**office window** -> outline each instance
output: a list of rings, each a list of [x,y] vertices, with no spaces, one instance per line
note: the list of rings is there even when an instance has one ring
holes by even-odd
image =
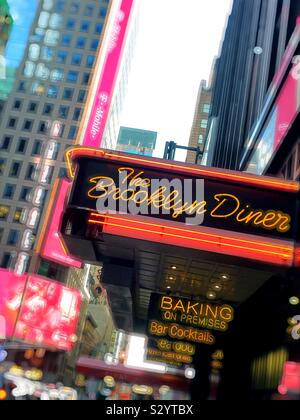
[[[71,35],[68,34],[64,34],[62,37],[62,46],[69,47],[71,44],[72,39]]]
[[[70,140],[71,140],[75,139],[77,132],[77,127],[75,126],[71,126],[69,131],[68,138]]]
[[[70,83],[76,83],[78,79],[78,72],[74,71],[69,71],[67,75],[67,81]]]
[[[38,104],[35,102],[30,102],[28,105],[27,113],[28,112],[36,112],[38,107]]]
[[[16,153],[20,153],[24,154],[26,151],[28,139],[22,138],[21,137],[18,141],[18,143],[16,149]]]
[[[65,51],[58,51],[57,56],[57,60],[55,60],[59,63],[63,63],[61,64],[65,63],[68,55],[69,54]]]
[[[44,105],[43,114],[46,115],[51,115],[53,111],[54,107],[54,105],[52,104],[46,104]]]
[[[75,2],[73,2],[70,7],[70,12],[73,14],[78,14],[80,9],[80,7],[79,3]]]
[[[21,169],[22,163],[20,162],[12,162],[9,175],[11,177],[18,177]]]
[[[23,130],[27,131],[31,131],[33,126],[33,121],[31,120],[25,120],[23,124]]]
[[[32,155],[35,156],[40,156],[41,154],[42,146],[42,142],[40,140],[36,140],[33,147],[32,151]]]
[[[9,216],[10,208],[11,207],[6,206],[0,205],[0,219],[3,220],[7,220],[8,214]]]
[[[93,16],[94,10],[94,6],[90,4],[86,6],[84,10],[84,15],[87,16]]]
[[[67,18],[66,24],[66,28],[69,30],[74,30],[75,28],[76,23],[75,19],[71,18],[69,18],[68,20]]]
[[[96,39],[93,39],[91,42],[91,49],[92,51],[96,51],[98,47],[99,43],[100,42]]]
[[[204,104],[203,107],[203,111],[204,113],[208,113],[209,114],[211,106],[209,105],[211,104]]]
[[[13,137],[8,136],[4,136],[1,143],[0,149],[3,150],[9,150],[11,144],[12,138]]]
[[[73,116],[73,120],[78,121],[80,118],[81,112],[81,108],[75,108]]]
[[[13,106],[13,109],[18,110],[20,110],[22,106],[22,101],[20,99],[16,99]]]
[[[14,211],[13,222],[17,223],[21,223],[21,218],[23,214],[23,209],[21,208],[16,208],[15,213]]]
[[[2,268],[6,269],[11,268],[13,258],[11,253],[5,253],[3,256],[1,263],[1,268]],[[1,240],[1,235],[0,237],[0,242]]]
[[[32,88],[31,86],[32,93],[38,96],[42,96],[45,92],[45,85],[39,82],[36,82],[32,83]]]
[[[23,187],[20,194],[20,201],[29,201],[29,197],[32,190],[31,188],[27,187]]]
[[[7,241],[7,245],[12,246],[16,246],[19,240],[20,236],[20,231],[14,230],[10,230]]]
[[[95,28],[95,33],[97,34],[101,34],[103,29],[103,24],[101,23],[96,23]]]
[[[202,145],[203,144],[204,138],[202,134],[199,135],[198,144]]]
[[[13,198],[15,191],[16,186],[14,185],[6,184],[5,189],[4,187],[3,198],[6,199],[13,199]]]
[[[67,106],[60,106],[59,109],[59,117],[63,119],[66,119],[68,116],[69,111],[69,107]]]
[[[7,128],[14,129],[16,127],[17,123],[17,118],[10,118],[7,125]]]
[[[61,69],[55,69],[51,71],[50,77],[51,81],[58,82],[63,80],[64,78],[64,71]]]
[[[80,30],[83,32],[88,32],[89,30],[90,25],[89,21],[82,21],[80,26]]]
[[[79,103],[83,103],[85,100],[86,95],[86,91],[84,90],[80,90],[78,96],[78,101]]]
[[[6,164],[6,159],[4,159],[0,158],[0,175],[3,175],[5,170]]]
[[[107,12],[107,8],[102,7],[100,10],[99,16],[104,18],[105,17]]]
[[[21,81],[19,82],[18,91],[21,92],[25,92],[27,88],[27,83],[25,81]]]
[[[36,165],[32,164],[29,164],[27,168],[25,179],[28,180],[33,181],[35,177],[36,171]]]
[[[60,36],[60,32],[55,30],[49,29],[45,31],[47,32],[46,33],[44,38],[44,42],[46,46],[55,47],[58,45]]]
[[[57,98],[58,96],[58,91],[59,91],[58,87],[57,87],[53,85],[52,85],[48,87],[47,92],[47,97],[52,98]]]
[[[59,178],[65,178],[69,175],[67,175],[67,170],[64,168],[60,168],[59,173]]]
[[[81,49],[85,48],[86,44],[86,38],[80,37],[78,37],[76,43],[76,48],[80,48]]]
[[[73,65],[80,66],[82,59],[82,55],[78,53],[74,53],[72,56],[71,64]]]
[[[201,122],[200,127],[206,129],[208,125],[208,120],[205,119],[201,120]]]
[[[47,47],[43,47],[41,51],[41,59],[49,62],[53,61],[54,55],[54,49],[46,46]]]
[[[66,3],[66,0],[57,0],[55,6],[54,10],[59,13],[62,12],[64,12]]]
[[[87,58],[86,64],[88,68],[92,68],[94,64],[95,60],[95,56],[89,55]]]
[[[42,134],[46,134],[48,130],[48,123],[44,121],[41,121],[39,125],[38,132]]]
[[[87,85],[88,85],[90,77],[90,74],[88,73],[86,73],[83,75],[82,84]]]
[[[65,88],[63,94],[63,99],[66,100],[72,100],[73,94],[74,94],[74,90],[69,88]]]
[[[50,18],[49,23],[49,27],[52,29],[58,29],[62,28],[63,22],[63,18],[60,14],[54,13],[53,13]]]

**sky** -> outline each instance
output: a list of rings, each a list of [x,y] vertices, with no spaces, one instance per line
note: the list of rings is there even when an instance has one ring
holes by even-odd
[[[208,80],[214,58],[218,54],[228,16],[231,10],[232,0],[138,0],[140,6],[139,29],[133,62],[129,80],[128,89],[121,120],[121,125],[131,127],[150,130],[158,132],[157,146],[154,155],[162,158],[166,141],[172,140],[182,145],[187,145],[193,120],[199,86],[202,79]],[[179,152],[175,159],[182,160],[186,156]]]

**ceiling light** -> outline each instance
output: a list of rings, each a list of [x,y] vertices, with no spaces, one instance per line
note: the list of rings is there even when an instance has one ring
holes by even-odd
[[[172,280],[170,281],[174,280],[174,277],[170,276],[172,277],[169,277],[169,280]]]
[[[171,289],[171,286],[169,286],[165,287],[169,290]]]
[[[218,283],[217,283],[213,285],[213,289],[217,291],[221,291],[222,289],[222,285]]]
[[[221,278],[224,280],[228,280],[229,279],[229,275],[225,274],[221,275]]]
[[[216,293],[213,291],[209,291],[207,294],[207,298],[209,299],[213,299],[212,300],[216,298]]]
[[[185,371],[185,377],[189,379],[194,379],[196,375],[196,372],[194,368],[186,368]]]
[[[295,296],[293,296],[289,299],[289,303],[294,306],[298,305],[300,302],[299,298]]]
[[[177,268],[177,266],[173,265],[171,268],[172,270],[176,270]]]

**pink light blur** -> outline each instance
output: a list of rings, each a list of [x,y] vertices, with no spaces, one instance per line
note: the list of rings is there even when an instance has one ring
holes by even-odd
[[[0,332],[2,338],[11,338],[18,339],[33,344],[38,344],[43,346],[61,350],[70,351],[74,345],[76,338],[76,333],[82,299],[79,291],[74,289],[68,288],[62,284],[51,281],[36,275],[25,275],[19,276],[6,270],[0,270],[0,316],[5,322],[5,331]]]
[[[82,262],[77,259],[73,258],[68,254],[66,248],[65,250],[63,239],[60,233],[60,229],[63,215],[65,209],[65,205],[70,188],[72,183],[64,179],[62,179],[60,184],[55,202],[56,203],[50,203],[54,205],[52,216],[49,223],[47,227],[47,232],[45,236],[42,248],[40,253],[42,257],[48,260],[56,262],[65,266],[78,268],[82,268]]]
[[[289,392],[295,392],[299,394],[300,394],[300,363],[292,362],[286,362],[284,366],[282,382],[279,386],[278,390],[280,394],[284,395],[288,393]]]
[[[82,140],[81,145],[100,148],[111,105],[115,86],[124,50],[130,18],[134,5],[134,0],[122,0],[118,9],[110,36],[107,49],[104,53],[105,54],[103,68],[97,88],[87,127]]]

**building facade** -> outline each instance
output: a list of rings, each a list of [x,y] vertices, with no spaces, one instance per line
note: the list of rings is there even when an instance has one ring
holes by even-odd
[[[0,78],[0,98],[2,112],[0,126],[1,137],[0,142],[0,266],[20,273],[36,269],[31,264],[36,237],[43,231],[43,218],[54,180],[65,175],[64,151],[75,143],[89,90],[95,62],[98,54],[101,36],[111,5],[109,1],[33,0],[29,5],[23,1],[2,0],[1,5],[7,20],[10,19],[10,26],[1,26],[1,50],[2,73],[5,77]],[[121,107],[119,91],[125,93],[128,67],[132,54],[132,48],[128,48],[125,71],[120,70],[120,80],[112,109],[118,106],[118,115]],[[54,269],[63,272],[51,276],[51,268],[42,267],[43,274],[55,278],[63,277],[65,271],[61,266]],[[111,139],[108,131],[105,144],[111,147],[115,146],[116,136]],[[118,124],[114,116],[114,127]]]
[[[206,81],[202,80],[200,84],[195,111],[193,123],[192,127],[188,146],[195,148],[199,147],[201,151],[203,151],[205,139],[206,139],[208,124],[208,119],[211,107],[211,101],[212,91],[210,86],[208,86]],[[191,164],[195,163],[196,157],[195,152],[188,151],[187,155],[186,162]]]

